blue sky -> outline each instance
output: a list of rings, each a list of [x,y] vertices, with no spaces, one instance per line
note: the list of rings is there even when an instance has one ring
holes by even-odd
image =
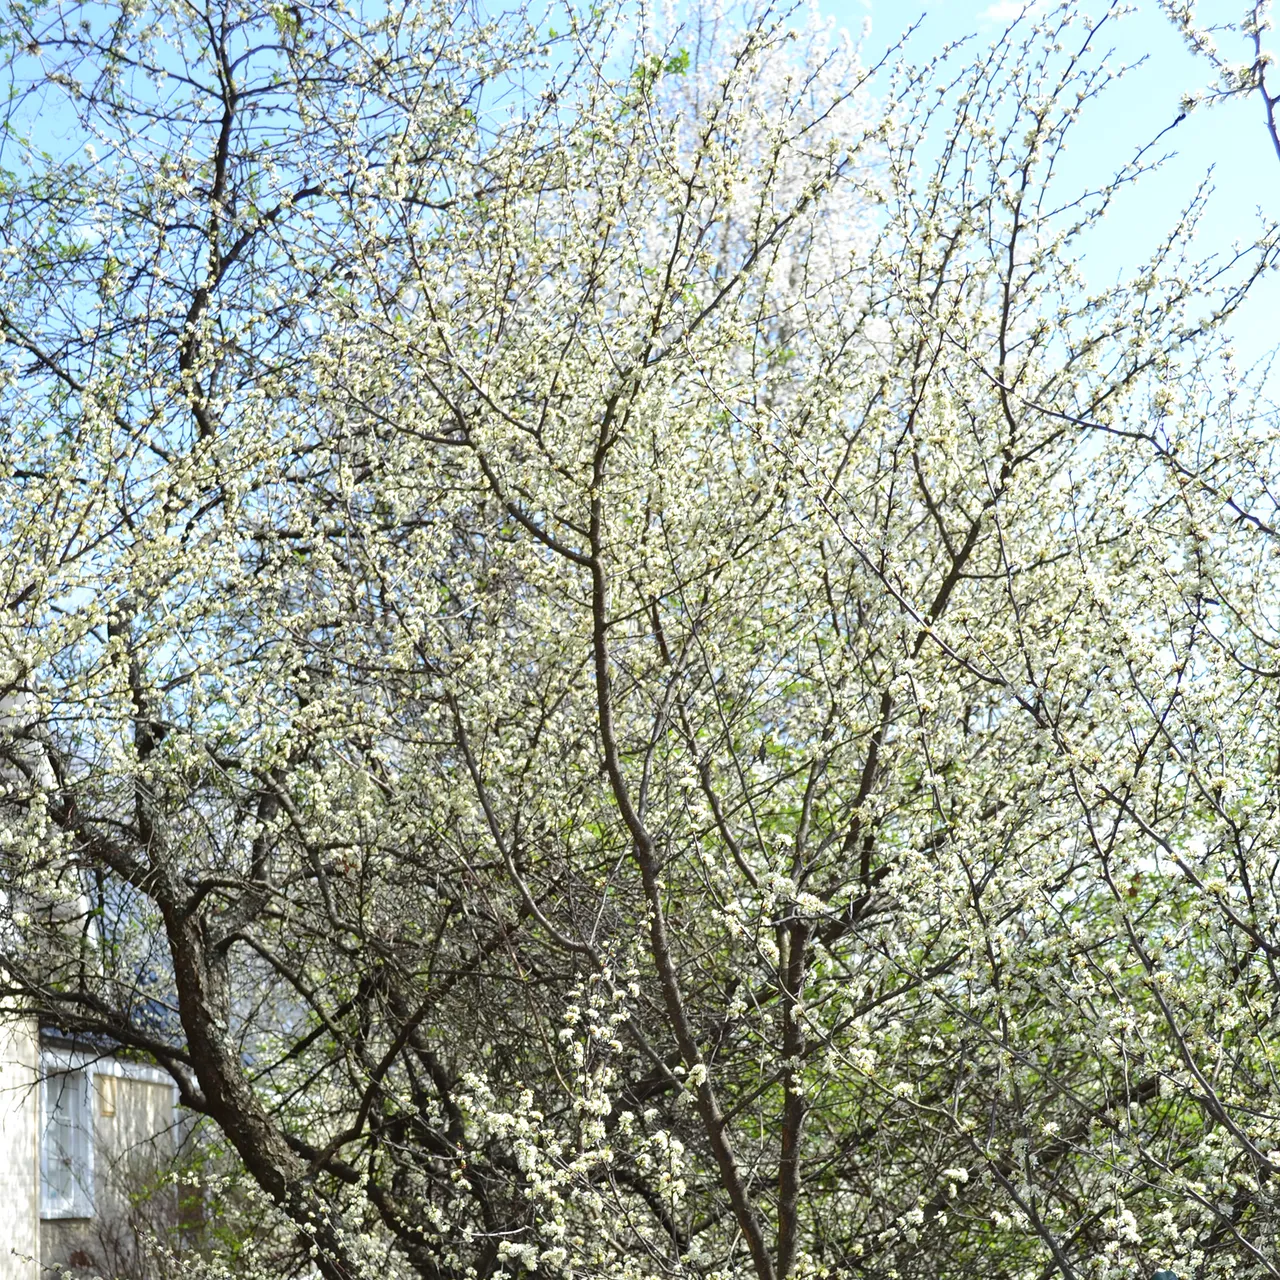
[[[1122,193],[1107,218],[1087,242],[1084,268],[1090,287],[1101,291],[1144,259],[1202,179],[1211,170],[1215,189],[1198,243],[1205,254],[1226,251],[1234,240],[1251,241],[1257,232],[1260,209],[1280,220],[1280,164],[1267,135],[1261,101],[1252,96],[1191,113],[1164,141],[1161,148],[1175,153],[1163,170]],[[1212,68],[1192,57],[1153,0],[1134,0],[1134,12],[1107,24],[1106,44],[1114,45],[1114,61],[1134,67],[1079,125],[1062,181],[1083,184],[1114,168],[1178,116],[1182,95],[1206,86]],[[1022,8],[1021,0],[818,0],[822,10],[856,35],[867,17],[873,23],[865,54],[871,62],[913,22],[924,17],[907,50],[912,61],[924,60],[946,43],[972,34],[974,52],[998,40]],[[1242,365],[1248,365],[1280,343],[1280,275],[1265,280],[1233,322],[1231,333]],[[1216,0],[1200,6],[1212,21],[1238,17],[1247,0]],[[47,116],[39,127],[45,145],[79,147]],[[1102,13],[1108,0],[1082,0],[1085,10]],[[1243,60],[1249,51],[1240,43],[1237,55]]]
[[[1123,193],[1087,246],[1084,268],[1090,287],[1102,289],[1145,257],[1206,173],[1211,172],[1215,191],[1197,243],[1204,253],[1226,251],[1234,240],[1252,241],[1259,225],[1259,209],[1280,219],[1280,164],[1266,131],[1262,103],[1253,96],[1193,112],[1164,139],[1164,150],[1176,152],[1162,171]],[[1115,63],[1137,64],[1082,122],[1069,152],[1074,171],[1063,178],[1081,180],[1103,168],[1111,169],[1178,116],[1183,94],[1205,87],[1212,77],[1210,66],[1192,57],[1152,0],[1137,0],[1136,11],[1107,26]],[[873,24],[866,54],[871,61],[922,13],[926,16],[911,46],[916,59],[972,32],[978,49],[997,41],[1023,6],[1008,0],[935,0],[927,5],[895,0],[822,0],[822,10],[855,34],[869,15]],[[1280,276],[1278,272],[1263,282],[1232,325],[1231,336],[1243,366],[1280,344]],[[1200,6],[1209,18],[1237,18],[1246,0]],[[1084,4],[1087,12],[1102,13],[1104,0]],[[1236,55],[1243,62],[1249,53],[1241,43]]]

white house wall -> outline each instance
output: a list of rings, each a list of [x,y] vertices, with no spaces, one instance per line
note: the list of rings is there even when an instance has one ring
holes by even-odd
[[[0,1280],[35,1280],[38,1275],[39,1167],[38,1039],[34,1022],[0,1023]]]
[[[176,1145],[173,1085],[159,1073],[127,1064],[105,1061],[95,1064],[91,1102],[94,1112],[94,1215],[92,1219],[52,1219],[41,1222],[41,1256],[46,1275],[56,1274],[59,1266],[109,1274],[128,1273],[137,1233],[173,1220],[176,1213],[176,1191],[157,1184],[172,1160]],[[102,1115],[102,1081],[108,1075],[115,1079],[114,1115]]]
[[[43,1052],[34,1020],[0,1022],[0,1280],[42,1280],[57,1274],[132,1274],[130,1253],[136,1246],[136,1231],[173,1223],[176,1212],[176,1191],[164,1186],[138,1204],[132,1203],[137,1192],[157,1188],[178,1147],[174,1089],[170,1079],[155,1068],[46,1045]],[[88,1077],[93,1136],[93,1218],[40,1219],[40,1073],[83,1071]],[[114,1109],[102,1107],[106,1079],[110,1078]]]

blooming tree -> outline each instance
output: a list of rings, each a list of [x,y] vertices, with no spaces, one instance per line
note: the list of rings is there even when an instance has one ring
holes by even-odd
[[[1234,370],[1222,327],[1278,252],[1274,227],[1225,263],[1193,253],[1206,196],[1196,191],[1133,279],[1095,295],[1079,270],[1088,236],[1117,194],[1159,162],[1141,138],[1123,169],[1067,191],[1055,174],[1073,124],[1106,92],[1105,25],[1067,7],[1015,25],[990,52],[872,67],[816,17],[768,8],[658,15],[641,6],[478,15],[444,6],[77,4],[10,4],[12,103],[3,202],[4,447],[5,982],[13,1007],[126,1046],[164,1066],[323,1276],[998,1276],[1275,1275],[1280,824],[1275,420],[1262,386]],[[84,146],[72,159],[39,139],[43,129]]]

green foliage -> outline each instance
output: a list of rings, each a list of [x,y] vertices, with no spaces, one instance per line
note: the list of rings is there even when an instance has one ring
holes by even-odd
[[[678,52],[665,58],[661,54],[652,53],[643,58],[632,73],[632,79],[637,85],[642,95],[647,95],[663,75],[683,75],[688,71],[690,64],[690,56],[687,49],[681,48]]]

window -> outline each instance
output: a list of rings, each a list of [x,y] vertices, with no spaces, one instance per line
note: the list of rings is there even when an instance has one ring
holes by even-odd
[[[41,1146],[41,1217],[46,1218],[87,1218],[93,1215],[93,1163],[92,1114],[88,1072],[71,1070],[46,1073],[42,1081],[43,1122]]]
[[[99,1109],[98,1114],[102,1117],[114,1117],[116,1113],[117,1083],[117,1077],[113,1074],[98,1072],[95,1077],[98,1094]]]

